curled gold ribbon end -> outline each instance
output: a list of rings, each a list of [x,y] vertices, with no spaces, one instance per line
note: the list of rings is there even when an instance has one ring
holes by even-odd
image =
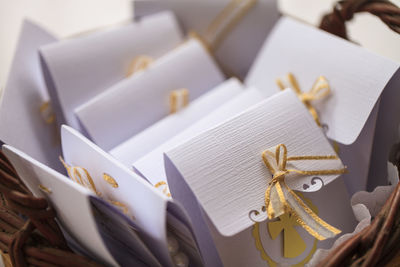
[[[338,169],[314,170],[310,171],[306,170],[292,169],[286,169],[287,161],[306,160],[335,160],[339,158],[335,155],[317,156],[297,156],[287,157],[287,147],[283,144],[279,144],[275,149],[275,153],[269,150],[262,151],[262,159],[268,169],[272,175],[272,179],[269,184],[265,192],[265,204],[269,220],[273,219],[285,213],[290,213],[303,228],[310,234],[319,240],[322,240],[333,237],[342,231],[330,225],[317,216],[285,182],[285,175],[291,173],[296,173],[302,175],[323,175],[342,174],[346,172],[346,168]]]

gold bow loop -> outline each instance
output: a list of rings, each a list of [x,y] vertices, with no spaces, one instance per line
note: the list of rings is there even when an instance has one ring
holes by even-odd
[[[144,71],[145,70],[154,62],[154,58],[151,57],[147,55],[139,55],[132,60],[128,68],[128,70],[126,76],[127,77],[128,77],[140,71]]]
[[[265,205],[269,219],[274,219],[286,213],[290,213],[296,220],[306,231],[319,240],[330,238],[342,232],[324,221],[314,213],[290,187],[285,183],[285,175],[292,173],[303,175],[325,175],[342,174],[346,172],[346,168],[336,169],[314,170],[286,169],[288,161],[309,160],[336,160],[339,158],[335,155],[317,156],[287,156],[287,147],[283,144],[279,144],[275,149],[275,153],[269,150],[265,150],[262,154],[262,158],[264,163],[272,175],[272,179],[269,184],[265,192]]]
[[[298,83],[296,79],[292,73],[288,73],[287,77],[289,83],[289,87],[292,88],[299,98],[304,104],[311,114],[316,122],[318,126],[321,126],[318,113],[316,109],[312,106],[311,102],[316,100],[320,100],[326,97],[330,94],[331,90],[329,84],[327,80],[324,76],[320,76],[313,85],[311,89],[307,92],[302,92]],[[280,89],[283,90],[286,88],[281,79],[277,79],[276,82]]]

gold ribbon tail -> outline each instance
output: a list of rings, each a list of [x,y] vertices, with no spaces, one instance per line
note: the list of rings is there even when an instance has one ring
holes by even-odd
[[[285,213],[289,213],[296,219],[297,223],[303,227],[307,232],[319,240],[324,240],[333,237],[342,231],[332,226],[323,220],[308,207],[303,201],[285,182],[285,175],[291,173],[295,173],[303,175],[323,175],[342,174],[346,172],[346,168],[338,169],[316,170],[309,171],[294,169],[286,169],[286,165],[288,161],[303,160],[329,160],[338,159],[337,155],[319,156],[303,156],[287,157],[287,150],[285,144],[281,144],[276,147],[275,153],[267,150],[262,153],[262,159],[272,175],[272,179],[265,192],[265,204],[269,219],[273,219]]]

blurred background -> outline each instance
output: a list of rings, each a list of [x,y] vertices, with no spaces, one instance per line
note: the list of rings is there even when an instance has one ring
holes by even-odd
[[[0,89],[4,87],[12,59],[22,20],[27,18],[41,25],[60,38],[65,38],[83,32],[128,20],[133,17],[132,0],[16,0],[0,0]],[[359,14],[349,25],[349,33],[352,40],[371,50],[400,62],[400,37],[391,31],[374,16],[366,14]],[[322,15],[331,10],[335,0],[278,0],[279,6],[282,13],[298,18],[311,24],[317,25]],[[392,0],[396,5],[400,5],[400,0]],[[201,1],[199,0],[180,0],[184,1]]]

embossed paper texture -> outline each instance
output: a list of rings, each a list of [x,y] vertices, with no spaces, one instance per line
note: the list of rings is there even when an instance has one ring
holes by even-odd
[[[334,151],[321,129],[316,124],[304,106],[291,90],[286,90],[267,99],[229,120],[197,136],[165,153],[167,178],[172,195],[185,206],[189,213],[197,218],[199,214],[191,211],[195,209],[196,199],[204,211],[203,220],[213,231],[213,237],[223,262],[231,266],[240,266],[245,263],[255,266],[268,262],[258,247],[253,244],[260,243],[268,250],[268,255],[276,262],[300,263],[313,251],[314,242],[318,246],[328,246],[330,241],[316,242],[318,241],[297,226],[294,231],[299,232],[304,243],[302,252],[289,250],[285,255],[295,255],[292,260],[285,259],[282,244],[283,232],[277,237],[267,235],[266,213],[261,208],[264,204],[265,192],[271,179],[271,175],[262,160],[261,153],[282,143],[287,146],[288,156],[309,155],[335,155]],[[345,232],[351,231],[355,223],[344,183],[341,178],[337,180],[338,175],[319,175],[317,183],[314,176],[300,175],[288,175],[285,179],[290,188],[305,192],[301,196],[322,218]],[[304,161],[296,162],[296,166],[290,165],[286,167],[307,170],[336,169],[343,167],[341,160]],[[250,215],[253,210],[259,210],[258,218],[252,218]],[[331,201],[338,194],[342,195],[340,201]],[[292,241],[286,239],[286,246]],[[260,223],[255,223],[255,219],[260,219]],[[256,231],[259,237],[255,240]],[[295,233],[293,238],[299,237]],[[296,226],[292,221],[292,227]]]
[[[399,68],[398,64],[386,58],[376,55],[357,45],[315,28],[283,16],[276,25],[264,44],[245,80],[246,84],[256,87],[270,95],[276,94],[279,90],[275,79],[285,77],[288,72],[293,73],[297,79],[301,90],[307,94],[317,78],[322,75],[327,79],[331,89],[331,93],[323,99],[312,101],[312,104],[316,109],[328,137],[338,143],[340,157],[349,169],[349,175],[345,175],[345,181],[350,193],[366,189],[368,176],[368,169],[372,152],[372,146],[379,107],[379,100],[389,81]],[[386,166],[386,155],[384,151],[379,153],[375,162],[379,165]],[[377,176],[385,175],[386,168],[383,169]],[[392,91],[392,98],[397,96],[397,92]]]
[[[211,128],[231,118],[265,99],[265,95],[260,90],[253,88],[249,88],[223,105],[200,120],[165,142],[135,161],[133,164],[133,169],[139,173],[153,184],[155,184],[161,180],[166,180],[166,176],[165,172],[163,154],[167,151],[177,146]]]

